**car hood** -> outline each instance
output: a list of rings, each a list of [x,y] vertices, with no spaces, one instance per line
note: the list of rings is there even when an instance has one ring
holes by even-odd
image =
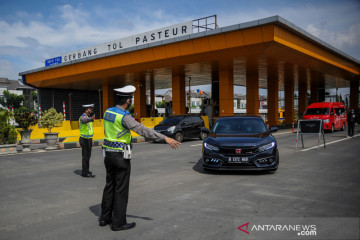
[[[254,147],[260,145],[262,145],[275,140],[273,136],[268,132],[264,132],[266,133],[252,134],[247,134],[231,135],[227,135],[211,133],[209,136],[206,140],[209,144],[214,143],[219,146],[222,147],[242,147],[240,146]]]

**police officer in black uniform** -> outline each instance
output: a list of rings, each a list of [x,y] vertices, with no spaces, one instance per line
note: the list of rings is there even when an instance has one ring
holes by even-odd
[[[147,128],[132,118],[127,109],[131,106],[132,102],[133,92],[137,89],[133,86],[126,86],[126,87],[115,89],[114,90],[118,96],[117,105],[107,110],[104,116],[104,123],[105,137],[103,147],[104,162],[106,170],[106,184],[104,188],[101,207],[102,211],[99,221],[99,226],[105,226],[111,223],[111,229],[114,231],[127,230],[135,227],[136,223],[127,223],[126,214],[128,199],[130,174],[131,166],[130,162],[131,156],[131,136],[130,129],[142,136],[155,141],[162,140],[169,144],[172,148],[176,149],[180,143],[173,139],[165,136],[151,129]]]
[[[348,129],[348,136],[354,136],[354,132],[356,120],[356,115],[354,109],[350,109],[352,110],[348,113],[347,117]]]
[[[95,119],[95,114],[93,114],[93,112],[94,104],[88,104],[86,105],[82,105],[84,108],[84,113],[80,116],[79,121],[79,125],[80,135],[79,142],[82,148],[82,172],[81,176],[84,177],[90,178],[94,178],[96,176],[91,172],[89,171],[89,167],[92,148],[93,134],[93,122]]]

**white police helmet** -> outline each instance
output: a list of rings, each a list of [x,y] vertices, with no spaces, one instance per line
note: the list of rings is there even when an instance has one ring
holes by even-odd
[[[118,96],[124,96],[124,97],[128,96],[132,96],[136,89],[133,85],[127,85],[127,86],[120,88],[118,88],[114,89],[114,90]]]

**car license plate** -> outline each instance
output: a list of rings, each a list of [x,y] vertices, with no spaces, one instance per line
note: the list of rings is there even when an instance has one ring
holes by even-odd
[[[247,163],[248,161],[248,157],[229,157],[229,158],[228,162],[231,163]]]

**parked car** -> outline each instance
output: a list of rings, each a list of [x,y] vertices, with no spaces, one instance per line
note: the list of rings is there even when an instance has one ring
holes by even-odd
[[[153,128],[154,130],[167,136],[173,138],[178,141],[182,142],[184,138],[199,138],[202,140],[207,137],[207,133],[206,133],[201,130],[204,129],[204,123],[203,119],[199,116],[193,115],[177,115],[175,116],[171,116],[165,119]]]
[[[219,118],[209,133],[209,135],[203,142],[203,150],[202,165],[204,169],[225,170],[277,170],[279,163],[279,156],[276,139],[272,136],[271,132],[275,132],[279,129],[273,126],[270,131],[265,124],[261,117],[255,116],[232,116]]]
[[[347,116],[345,106],[343,103],[335,102],[322,102],[320,103],[314,103],[309,105],[304,115],[303,114],[303,119],[321,119],[323,120],[323,124],[324,130],[329,130],[327,131],[333,132],[336,130],[344,130],[346,126],[347,122]]]

